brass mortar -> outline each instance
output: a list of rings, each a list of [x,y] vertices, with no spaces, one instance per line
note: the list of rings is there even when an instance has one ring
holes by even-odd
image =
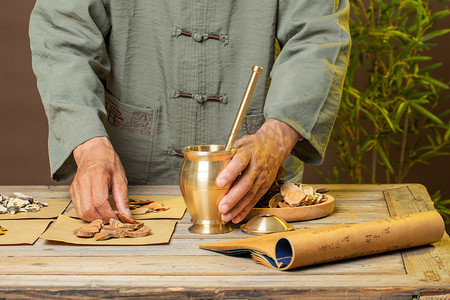
[[[193,233],[204,234],[212,234],[225,233],[232,230],[221,218],[218,208],[218,203],[231,187],[231,185],[220,189],[215,182],[218,175],[228,164],[236,152],[236,148],[226,151],[224,145],[197,145],[183,148],[184,160],[180,174],[180,188],[188,210],[192,218],[193,225],[188,230]]]

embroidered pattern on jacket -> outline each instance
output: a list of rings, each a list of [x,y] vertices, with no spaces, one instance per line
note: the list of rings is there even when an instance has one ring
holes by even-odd
[[[105,105],[107,113],[107,119],[109,123],[113,126],[117,127],[123,124],[124,120],[123,116],[118,108],[112,101],[107,98],[106,97]]]
[[[134,111],[131,116],[131,119],[123,124],[123,126],[119,129],[124,130],[130,132],[138,132],[144,135],[149,136],[150,136],[150,123],[153,118],[153,113],[144,112],[140,112]]]

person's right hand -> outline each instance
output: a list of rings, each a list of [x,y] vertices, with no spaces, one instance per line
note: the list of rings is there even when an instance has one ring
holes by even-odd
[[[107,137],[96,137],[85,142],[74,149],[73,154],[78,167],[77,171],[70,188],[70,194],[75,208],[79,217],[90,222],[96,219],[102,219],[104,223],[108,223],[111,218],[118,219],[112,208],[108,200],[109,191],[111,191],[116,204],[117,210],[131,217],[131,215],[128,204],[128,196],[127,181],[124,169],[119,158]]]

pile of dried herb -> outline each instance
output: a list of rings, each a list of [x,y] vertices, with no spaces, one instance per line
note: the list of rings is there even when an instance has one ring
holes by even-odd
[[[43,202],[38,201],[33,199],[33,197],[19,192],[14,192],[8,197],[0,194],[0,214],[9,213],[13,215],[17,213],[22,212],[33,213],[38,211],[42,208],[48,206],[48,204]]]
[[[155,213],[159,211],[164,211],[169,209],[169,207],[165,206],[165,204],[160,202],[154,201],[150,199],[143,200],[133,199],[129,199],[129,206],[131,210],[132,215],[140,215],[148,213]]]
[[[121,221],[114,219],[110,219],[109,224],[104,225],[100,219],[94,221],[87,225],[81,227],[74,230],[73,234],[79,237],[88,238],[93,238],[98,241],[99,240],[106,240],[112,238],[118,238],[129,237],[127,238],[145,237],[151,233],[151,229],[147,226],[142,223],[132,219],[119,212],[117,214]]]

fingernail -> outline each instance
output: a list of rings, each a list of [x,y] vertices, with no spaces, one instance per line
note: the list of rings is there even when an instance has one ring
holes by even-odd
[[[229,208],[229,205],[225,204],[221,204],[223,205],[220,205],[219,210],[221,213],[225,213],[228,212]]]
[[[226,180],[223,178],[219,178],[217,182],[217,185],[220,187],[224,187],[226,184]]]

